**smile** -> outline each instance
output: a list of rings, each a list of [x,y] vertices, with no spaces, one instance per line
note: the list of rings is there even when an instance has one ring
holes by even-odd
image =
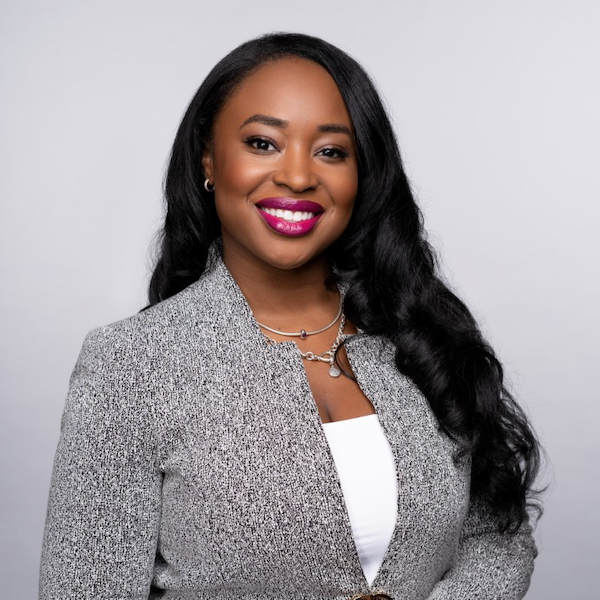
[[[281,235],[289,237],[297,237],[305,235],[311,231],[320,219],[323,212],[323,208],[315,202],[296,200],[289,198],[265,198],[256,204],[259,214],[270,228]]]
[[[307,220],[315,217],[315,214],[311,212],[306,212],[286,210],[281,209],[265,208],[260,207],[260,211],[261,210],[268,214],[278,218],[283,219],[289,222],[298,222]]]

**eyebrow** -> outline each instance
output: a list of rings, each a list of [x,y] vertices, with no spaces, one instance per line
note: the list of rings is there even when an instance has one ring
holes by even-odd
[[[259,123],[273,127],[284,128],[288,126],[289,122],[278,118],[261,114],[255,114],[250,117],[244,121],[244,122],[240,127],[240,129],[247,125],[251,123]]]
[[[340,133],[345,134],[352,138],[353,137],[352,133],[349,128],[345,125],[341,124],[326,124],[318,126],[318,130],[321,132],[328,133]]]
[[[261,114],[254,114],[244,121],[240,128],[241,129],[251,123],[260,123],[269,126],[280,128],[286,128],[289,124],[289,122],[285,120],[270,116]],[[338,133],[345,134],[352,138],[353,134],[348,126],[341,124],[330,123],[332,124],[323,124],[318,126],[318,131],[325,133]]]

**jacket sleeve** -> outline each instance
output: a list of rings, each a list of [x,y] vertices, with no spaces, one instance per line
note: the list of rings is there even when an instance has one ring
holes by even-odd
[[[86,338],[71,380],[62,420],[61,431],[53,469],[43,544],[40,575],[40,600],[148,599],[157,541],[162,477],[156,463],[156,446],[152,430],[150,410],[144,406],[144,398],[137,385],[134,365],[127,359],[127,344],[107,328],[92,331]]]
[[[533,561],[537,554],[530,524],[525,522],[516,533],[500,533],[498,520],[486,504],[476,500],[472,502],[461,533],[457,557],[455,563],[433,590],[427,600],[471,600],[475,598],[479,600],[519,600],[523,598],[528,589],[533,568]]]

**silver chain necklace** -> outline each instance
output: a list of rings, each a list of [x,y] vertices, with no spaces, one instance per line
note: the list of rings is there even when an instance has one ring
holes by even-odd
[[[291,337],[298,337],[301,339],[305,339],[309,336],[324,332],[330,328],[335,324],[342,314],[343,308],[343,297],[340,295],[339,309],[333,321],[327,325],[317,330],[311,331],[307,331],[301,328],[300,332],[284,332],[271,328],[264,324],[257,322],[260,327],[268,331],[282,336]]]
[[[342,310],[340,314],[341,318],[336,337],[331,346],[330,349],[320,354],[309,351],[305,352],[300,351],[302,358],[309,361],[314,361],[328,363],[329,365],[329,372],[330,377],[336,378],[340,376],[342,372],[340,368],[335,363],[335,354],[341,342],[346,319],[346,318]],[[265,334],[263,332],[263,335],[271,346],[277,343],[277,342]],[[298,335],[296,334],[287,334],[290,335]],[[280,333],[275,331],[274,331],[274,333]]]

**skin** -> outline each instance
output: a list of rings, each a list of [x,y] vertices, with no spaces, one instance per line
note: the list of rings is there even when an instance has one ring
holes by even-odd
[[[215,123],[211,148],[203,158],[204,173],[215,187],[215,202],[221,225],[225,263],[247,299],[257,321],[283,331],[315,330],[330,322],[338,310],[339,292],[327,288],[325,282],[331,270],[324,252],[344,231],[351,217],[358,184],[357,160],[351,120],[342,97],[333,79],[320,65],[299,58],[284,58],[260,67],[241,83],[223,107]],[[374,408],[355,382],[348,377],[330,378],[327,364],[303,360],[304,367],[321,420],[327,422],[374,414]],[[315,202],[324,210],[317,224],[309,233],[298,237],[287,237],[269,228],[256,206],[263,198],[282,197]],[[266,333],[277,342],[295,340],[301,350],[320,353],[330,348],[337,331],[336,327],[303,340]],[[339,354],[345,370],[352,373],[343,349]],[[352,323],[347,323],[343,333],[357,332]]]

